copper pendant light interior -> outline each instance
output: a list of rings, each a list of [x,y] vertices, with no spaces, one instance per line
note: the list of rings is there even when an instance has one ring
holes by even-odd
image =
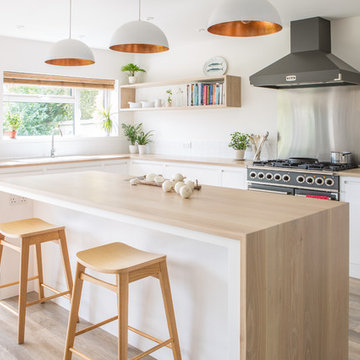
[[[88,59],[74,58],[65,58],[63,59],[50,59],[45,61],[45,63],[52,65],[63,66],[82,66],[91,65],[95,63],[96,62]]]
[[[164,46],[159,45],[143,44],[118,44],[120,45],[116,45],[110,46],[110,49],[115,51],[131,53],[155,53],[164,52],[169,50],[169,48]]]
[[[270,22],[262,21],[233,21],[229,22],[226,22],[213,25],[207,29],[212,34],[227,36],[236,37],[250,37],[266,35],[272,34],[278,32],[282,30],[282,26],[278,24]]]

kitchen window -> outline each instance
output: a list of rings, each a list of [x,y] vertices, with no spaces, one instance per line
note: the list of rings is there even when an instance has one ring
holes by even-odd
[[[20,114],[21,124],[17,132],[17,137],[50,136],[58,126],[64,136],[105,136],[106,132],[102,128],[102,119],[99,113],[100,109],[117,108],[117,94],[114,80],[75,78],[59,76],[42,75],[4,72],[3,97],[3,137],[9,137],[11,128],[7,122],[7,114]],[[110,135],[117,135],[115,127]]]

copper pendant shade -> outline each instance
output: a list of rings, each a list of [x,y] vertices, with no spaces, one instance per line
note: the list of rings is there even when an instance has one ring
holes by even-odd
[[[169,50],[169,46],[167,38],[161,29],[155,25],[149,22],[141,20],[141,0],[139,0],[139,16],[138,20],[129,22],[119,27],[113,35],[111,41],[109,48],[115,51],[130,53],[157,53],[167,51]]]
[[[209,22],[208,31],[213,34],[218,35],[234,37],[250,37],[268,35],[281,31],[282,27],[280,17],[276,9],[266,0],[228,0],[217,8],[212,15]]]
[[[69,38],[64,40],[59,41],[52,46],[51,50],[47,60],[44,62],[51,65],[62,66],[84,66],[94,64],[95,62],[94,56],[90,48],[84,43],[78,40],[71,38],[71,34],[72,30],[71,28],[72,22],[72,0],[70,0],[70,10],[69,33]]]

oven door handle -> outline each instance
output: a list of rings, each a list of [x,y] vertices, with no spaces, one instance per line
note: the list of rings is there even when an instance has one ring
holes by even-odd
[[[252,191],[256,191],[260,192],[271,193],[283,195],[288,195],[291,193],[289,192],[285,192],[287,191],[281,192],[283,191],[267,190],[254,188],[250,188],[247,190]]]

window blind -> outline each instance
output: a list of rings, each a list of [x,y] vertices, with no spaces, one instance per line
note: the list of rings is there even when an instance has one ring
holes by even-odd
[[[113,90],[115,86],[115,80],[89,78],[73,77],[61,76],[55,75],[35,74],[15,72],[4,72],[4,83],[15,84],[40,85],[63,87],[93,88],[96,89],[108,89]]]

